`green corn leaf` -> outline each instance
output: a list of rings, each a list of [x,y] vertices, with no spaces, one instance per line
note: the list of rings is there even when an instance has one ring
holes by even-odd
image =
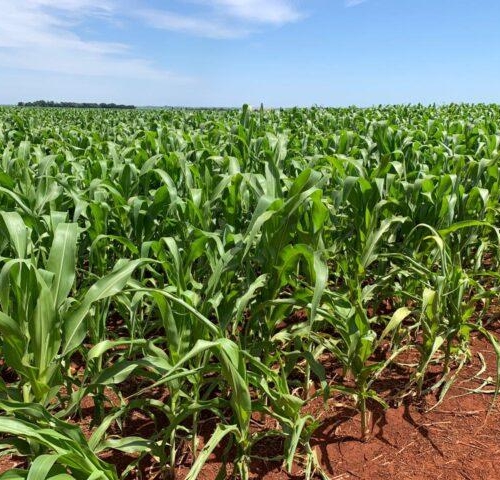
[[[88,291],[83,299],[79,308],[67,316],[63,322],[63,335],[64,341],[63,356],[79,347],[85,337],[87,332],[85,319],[93,303],[117,294],[124,288],[136,268],[145,263],[145,260],[140,259],[127,262],[117,270],[97,281]]]
[[[61,454],[46,454],[37,457],[33,462],[30,467],[27,478],[26,480],[45,480],[49,478],[49,474],[52,468],[61,456]]]
[[[224,437],[232,433],[237,435],[238,431],[238,427],[234,425],[228,425],[218,424],[215,431],[211,436],[210,439],[204,447],[191,468],[185,480],[197,480],[204,465],[216,447],[217,447]]]
[[[47,264],[47,270],[55,274],[51,289],[54,301],[54,309],[58,308],[65,301],[71,290],[75,279],[78,227],[76,223],[59,223],[55,230],[54,237]]]

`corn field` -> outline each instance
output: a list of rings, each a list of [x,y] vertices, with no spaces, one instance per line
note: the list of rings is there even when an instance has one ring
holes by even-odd
[[[372,411],[432,393],[442,401],[461,368],[471,359],[470,340],[474,333],[486,337],[500,359],[500,346],[488,323],[487,311],[500,294],[500,106],[452,105],[330,109],[251,110],[143,110],[139,111],[0,108],[0,454],[22,456],[25,465],[0,475],[2,480],[179,478],[179,464],[189,464],[186,480],[200,479],[207,461],[216,449],[221,458],[220,478],[248,479],[252,461],[263,452],[256,447],[268,438],[281,442],[279,461],[288,472],[299,465],[305,479],[329,479],[310,440],[323,420],[307,406],[342,399],[359,413],[359,440],[371,441]],[[407,382],[391,399],[381,394],[377,384],[388,371],[404,364]],[[148,435],[124,428],[134,414],[150,420]],[[111,451],[122,452],[132,459],[119,471],[105,456]],[[78,426],[90,399],[93,410],[90,434]],[[342,374],[331,376],[332,363]],[[145,462],[155,474],[145,474]]]

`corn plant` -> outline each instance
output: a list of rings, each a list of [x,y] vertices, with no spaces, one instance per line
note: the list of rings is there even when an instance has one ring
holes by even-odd
[[[176,478],[179,464],[190,467],[189,479],[202,478],[210,454],[221,452],[221,478],[232,461],[236,476],[248,479],[257,443],[268,436],[283,439],[282,466],[291,473],[299,462],[306,478],[327,477],[311,445],[323,417],[309,406],[338,395],[352,398],[361,418],[361,439],[369,441],[372,402],[389,409],[389,399],[378,393],[378,382],[407,349],[418,353],[418,364],[408,367],[407,382],[396,397],[436,391],[440,403],[470,355],[471,332],[482,332],[500,355],[500,348],[485,319],[499,294],[500,160],[499,109],[498,105],[390,106],[371,108],[253,109],[247,105],[240,109],[212,110],[183,109],[115,111],[0,107],[0,374],[0,425],[8,451],[16,450],[28,458],[28,468],[3,473],[1,478],[118,478],[114,468],[98,459],[112,448],[137,455],[121,476],[127,479],[148,455],[164,479]],[[68,421],[79,421],[86,399],[93,398],[93,421],[88,442]],[[154,430],[143,436],[126,434],[126,426],[136,411],[151,418]],[[345,375],[330,382],[324,358],[341,367]],[[199,439],[208,416],[216,422],[202,449]],[[441,376],[429,386],[429,366],[440,366]],[[273,428],[257,420],[273,418]]]

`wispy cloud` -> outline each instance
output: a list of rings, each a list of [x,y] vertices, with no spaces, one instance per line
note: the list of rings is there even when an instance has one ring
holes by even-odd
[[[290,1],[282,0],[214,0],[206,3],[214,5],[222,14],[250,22],[274,24],[275,26],[297,21],[304,16]]]
[[[191,0],[189,3],[196,4],[202,7],[202,11],[182,13],[158,9],[145,9],[137,11],[136,15],[152,27],[204,37],[222,39],[244,37],[266,26],[279,26],[297,21],[304,17],[303,13],[289,0]]]
[[[127,77],[131,78],[168,78],[170,74],[154,66],[151,62],[133,55],[129,46],[118,42],[107,42],[84,39],[76,33],[74,27],[86,18],[113,15],[115,6],[108,0],[15,0],[0,0],[0,66],[6,68],[25,69],[78,75]]]
[[[236,38],[245,36],[249,33],[249,29],[232,27],[227,25],[223,22],[216,19],[206,19],[199,17],[186,15],[168,11],[149,9],[136,12],[136,16],[145,22],[151,27],[170,31],[179,32],[202,37],[223,39]]]
[[[98,0],[23,0],[18,3],[24,3],[29,8],[37,8],[44,7],[59,10],[63,10],[67,12],[71,12],[87,14],[106,13],[111,13],[114,8],[112,3],[108,0],[96,1]]]
[[[207,85],[207,80],[175,73],[158,56],[158,51],[147,51],[130,36],[124,41],[124,31],[118,32],[115,27],[133,23],[139,39],[147,28],[172,31],[205,38],[230,39],[245,37],[300,20],[305,16],[300,5],[306,5],[306,0],[178,0],[166,2],[170,7],[160,8],[151,0],[0,0],[0,102],[42,98],[81,100],[96,100],[101,98],[106,101],[153,103],[162,102],[178,102],[180,93],[184,91],[190,103]],[[158,61],[152,61],[156,54]]]
[[[345,0],[345,3],[346,7],[353,7],[361,4],[366,2],[368,0]]]

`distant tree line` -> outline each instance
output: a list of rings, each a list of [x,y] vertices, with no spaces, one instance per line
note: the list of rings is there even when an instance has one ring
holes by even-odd
[[[91,103],[83,102],[85,103],[73,102],[59,102],[40,100],[30,102],[18,102],[18,107],[52,107],[75,108],[92,108],[115,109],[134,109],[137,108],[133,105],[127,105],[111,103]]]

